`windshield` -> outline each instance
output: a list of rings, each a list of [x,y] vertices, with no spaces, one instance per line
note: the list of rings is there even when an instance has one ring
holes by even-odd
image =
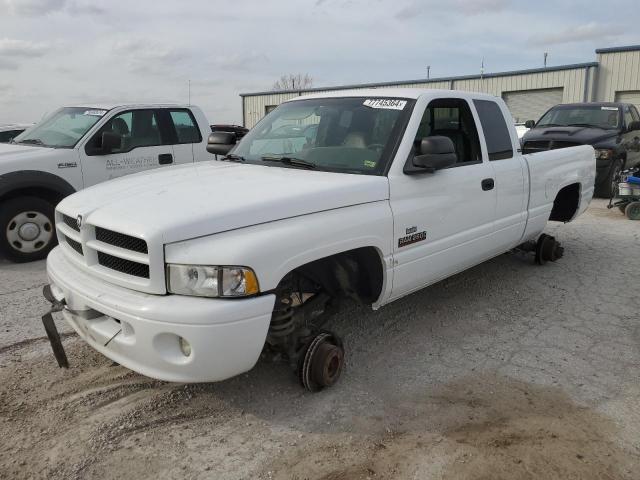
[[[362,174],[382,175],[397,144],[415,101],[406,99],[392,99],[361,97],[346,97],[292,101],[280,105],[262,120],[244,137],[233,151],[233,156],[250,163],[262,163],[273,166],[301,168]]]
[[[559,126],[583,126],[607,129],[618,129],[620,124],[620,113],[618,107],[614,107],[593,105],[587,106],[563,106],[555,107],[547,112],[539,121],[536,127]]]
[[[72,148],[85,134],[106,112],[106,110],[87,107],[66,107],[58,110],[47,117],[35,126],[14,138],[14,143],[34,145],[57,148]]]

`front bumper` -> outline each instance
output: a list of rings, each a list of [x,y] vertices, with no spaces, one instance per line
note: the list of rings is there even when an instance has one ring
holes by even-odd
[[[108,358],[143,375],[162,380],[181,382],[199,382],[220,381],[250,370],[256,363],[264,345],[275,300],[274,294],[245,299],[214,299],[173,295],[155,295],[138,292],[104,282],[85,272],[67,260],[59,246],[48,255],[47,271],[52,291],[57,300],[65,300],[67,307],[63,312],[64,318],[85,341]],[[186,339],[191,347],[191,354],[185,357],[180,348],[179,337]]]

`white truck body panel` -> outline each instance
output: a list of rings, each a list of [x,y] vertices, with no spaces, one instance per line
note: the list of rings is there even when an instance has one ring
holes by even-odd
[[[72,299],[75,311],[93,309],[104,313],[103,323],[112,317],[136,323],[135,337],[148,346],[143,353],[119,346],[112,349],[101,347],[102,336],[90,332],[94,324],[69,311],[64,314],[80,334],[105,355],[133,369],[157,378],[187,381],[210,381],[241,373],[251,367],[246,359],[257,359],[265,339],[274,300],[271,294],[286,274],[310,262],[361,247],[371,247],[377,252],[383,273],[382,289],[372,306],[376,308],[511,249],[539,235],[545,228],[559,191],[566,186],[578,188],[580,197],[573,219],[587,208],[592,196],[595,177],[595,156],[592,147],[577,147],[524,156],[519,153],[518,138],[503,100],[481,94],[436,90],[380,89],[315,95],[290,101],[294,102],[312,98],[362,97],[416,99],[386,175],[362,175],[211,161],[146,174],[143,186],[136,175],[91,188],[69,197],[58,206],[57,231],[81,243],[83,255],[64,242],[49,256],[48,273],[59,298]],[[408,175],[403,168],[411,153],[423,113],[433,100],[452,98],[469,103],[479,135],[480,159],[461,168],[447,168],[431,174]],[[237,265],[250,267],[256,274],[262,295],[248,300],[207,299],[166,294],[165,264]],[[217,364],[227,362],[223,353],[208,348],[209,375],[200,367],[165,365],[167,349],[175,348],[146,336],[180,335],[191,341],[193,333],[182,327],[193,323],[226,326],[221,338],[234,343],[240,357],[222,371]],[[473,106],[474,100],[496,102],[505,120],[513,154],[507,158],[490,160],[491,154],[479,114]],[[97,226],[147,241],[149,254],[134,253],[94,241]],[[104,267],[95,258],[95,251],[107,252],[119,258],[150,265],[148,282]],[[84,227],[77,233],[65,223],[64,214],[72,219],[81,214]],[[99,296],[100,287],[122,293],[118,300]],[[402,244],[403,236],[416,232],[422,235],[418,241]],[[210,304],[213,312],[210,322],[198,312]],[[246,318],[258,319],[248,335]],[[81,272],[81,285],[74,280],[75,272]],[[210,345],[219,345],[211,333]],[[485,190],[485,180],[493,181]],[[103,334],[113,331],[114,323]],[[240,339],[249,335],[248,344]]]

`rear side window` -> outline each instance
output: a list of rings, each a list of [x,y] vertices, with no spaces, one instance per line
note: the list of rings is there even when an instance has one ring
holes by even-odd
[[[174,125],[177,137],[177,143],[183,144],[184,143],[198,143],[202,140],[199,129],[191,113],[186,110],[171,110],[170,113],[171,118]]]
[[[497,103],[486,100],[474,100],[474,104],[477,110],[484,133],[488,151],[489,160],[497,160],[513,158],[513,149],[509,132],[502,112]]]

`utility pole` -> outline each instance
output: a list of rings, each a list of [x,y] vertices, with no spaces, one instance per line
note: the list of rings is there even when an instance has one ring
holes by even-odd
[[[484,71],[484,57],[482,57],[481,66],[480,75],[481,79],[483,79]]]
[[[431,66],[429,64],[427,67],[427,80],[430,79],[430,70]]]
[[[544,52],[544,68],[548,67],[547,66],[547,62],[548,52]]]

